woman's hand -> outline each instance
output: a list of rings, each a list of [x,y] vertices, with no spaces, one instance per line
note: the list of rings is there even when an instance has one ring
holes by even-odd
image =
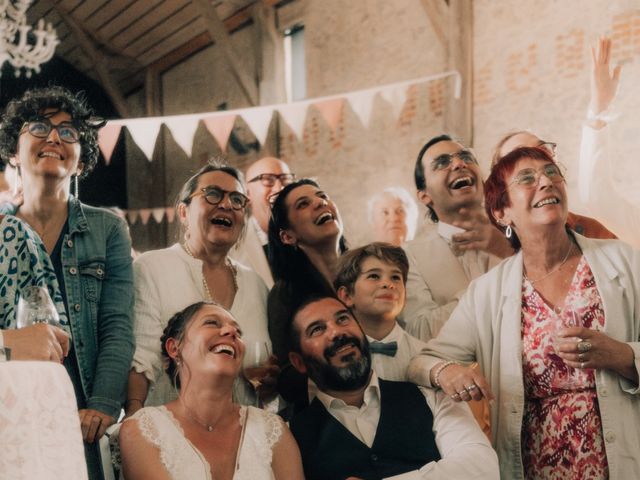
[[[12,359],[17,360],[32,360],[53,361],[60,364],[68,354],[69,348],[69,335],[63,330],[50,324],[38,324],[20,329],[13,329],[3,330],[4,346],[11,348]]]
[[[471,366],[467,366],[456,364],[452,364],[445,367],[438,376],[438,381],[440,388],[456,402],[462,401],[479,400],[485,398],[488,400],[493,400],[494,396],[487,381],[483,375],[475,370],[475,364]],[[431,383],[435,386],[433,375],[444,362],[435,365],[431,370]]]
[[[615,340],[601,332],[582,327],[569,327],[559,331],[557,336],[567,338],[580,338],[578,342],[560,342],[556,348],[558,355],[568,365],[574,368],[589,369],[610,369],[638,385],[638,373],[635,367],[633,349],[626,343]]]
[[[277,394],[277,381],[280,370],[276,356],[270,355],[268,359],[262,364],[260,366],[251,368],[251,380],[257,384],[256,392],[262,401],[268,401]],[[249,381],[245,369],[245,377]]]
[[[592,64],[591,87],[591,95],[589,108],[594,114],[598,114],[607,109],[615,97],[617,90],[620,76],[621,66],[616,66],[611,73],[610,67],[611,47],[611,39],[602,36],[598,41],[597,47],[591,47]]]
[[[459,256],[466,250],[481,250],[494,255],[500,258],[504,258],[513,255],[514,251],[510,244],[503,234],[492,224],[483,209],[469,209],[465,207],[458,210],[463,219],[458,221],[453,221],[454,226],[464,229],[465,232],[453,235],[451,239],[454,252]]]
[[[115,423],[115,419],[109,415],[93,409],[79,409],[79,414],[83,439],[86,443],[93,443],[101,438],[104,434],[108,427]]]

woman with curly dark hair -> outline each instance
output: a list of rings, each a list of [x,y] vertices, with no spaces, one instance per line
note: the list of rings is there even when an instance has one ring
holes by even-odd
[[[4,162],[12,162],[17,166],[24,190],[24,201],[14,213],[31,226],[41,238],[52,261],[68,314],[72,338],[69,353],[64,362],[75,388],[90,479],[103,478],[97,441],[119,416],[134,347],[131,321],[133,282],[130,240],[125,222],[108,211],[82,204],[77,198],[78,178],[85,176],[95,167],[98,155],[97,131],[105,122],[96,120],[83,98],[59,86],[27,91],[20,99],[11,101],[5,110],[0,127],[0,156]],[[76,197],[70,194],[74,182]]]
[[[291,349],[287,332],[289,323],[300,302],[314,294],[336,295],[333,288],[334,271],[339,257],[346,249],[342,221],[336,205],[313,179],[304,178],[285,186],[275,199],[272,206],[272,215],[269,225],[269,259],[275,282],[268,298],[269,333],[273,344],[273,351],[281,364],[282,370],[279,382],[279,391],[283,398],[300,406],[306,404],[307,383],[288,363],[288,354]]]

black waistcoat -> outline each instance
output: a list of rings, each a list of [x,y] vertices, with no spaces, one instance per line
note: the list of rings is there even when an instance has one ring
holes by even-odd
[[[431,461],[440,459],[433,432],[433,416],[422,393],[414,384],[403,382],[391,382],[380,379],[381,413],[374,441],[371,448],[364,444],[355,437],[329,413],[317,398],[304,410],[291,420],[291,430],[300,447],[307,480],[340,480],[353,476],[369,480],[380,479],[418,469]]]

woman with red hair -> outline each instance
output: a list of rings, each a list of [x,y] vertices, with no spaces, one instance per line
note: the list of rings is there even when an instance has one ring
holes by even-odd
[[[505,155],[494,167],[485,185],[485,208],[493,223],[505,233],[517,253],[472,283],[440,333],[411,364],[409,375],[415,382],[441,388],[456,401],[495,399],[491,406],[493,442],[500,460],[501,478],[517,479],[604,478],[636,478],[640,469],[640,459],[633,451],[640,442],[640,430],[624,426],[640,424],[638,374],[640,367],[640,254],[618,240],[590,240],[566,228],[568,211],[566,187],[561,168],[543,148],[522,148]],[[465,365],[477,361],[479,370]]]

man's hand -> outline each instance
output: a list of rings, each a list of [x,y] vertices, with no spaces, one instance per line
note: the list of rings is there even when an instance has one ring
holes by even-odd
[[[94,409],[82,409],[78,411],[79,415],[83,440],[88,443],[93,443],[101,438],[104,434],[108,427],[115,423],[115,418]]]
[[[616,66],[611,73],[610,65],[611,49],[612,44],[611,39],[602,36],[599,40],[596,48],[591,47],[592,65],[591,86],[590,90],[591,94],[589,108],[594,114],[598,114],[604,111],[608,108],[615,97],[618,87],[621,70],[621,65]]]
[[[500,258],[505,258],[512,255],[514,252],[508,241],[504,236],[490,221],[485,212],[481,207],[473,210],[464,207],[459,210],[462,220],[452,222],[454,226],[464,229],[465,232],[453,235],[451,240],[454,253],[460,254],[467,250],[481,250],[494,255]]]
[[[59,328],[49,324],[37,324],[25,328],[4,330],[3,335],[5,346],[11,348],[11,355],[13,360],[37,360],[52,361],[61,363],[68,354],[70,337],[66,332]]]

